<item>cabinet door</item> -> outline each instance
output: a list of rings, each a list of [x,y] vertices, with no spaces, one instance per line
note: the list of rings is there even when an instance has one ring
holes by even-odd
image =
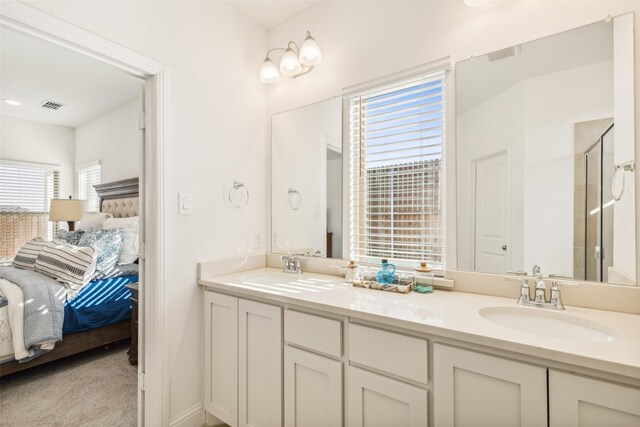
[[[427,391],[409,384],[351,366],[348,369],[348,427],[426,427],[428,423],[427,408]]]
[[[237,339],[238,323],[238,299],[230,296],[204,291],[204,406],[206,411],[233,427],[237,426],[237,407],[238,343]]]
[[[334,360],[305,351],[286,346],[285,350],[284,395],[285,417],[285,427],[342,427],[342,363]]]
[[[238,378],[239,404],[239,426],[244,427],[276,427],[282,425],[282,308],[274,306],[240,299],[239,304],[239,374]]]
[[[473,426],[507,427],[522,426],[547,426],[547,386],[546,369],[479,353],[436,344],[434,348],[434,424],[439,427],[454,426],[458,427]]]
[[[624,386],[554,371],[549,371],[549,393],[550,427],[582,427],[599,426],[632,427],[640,426],[640,390]]]

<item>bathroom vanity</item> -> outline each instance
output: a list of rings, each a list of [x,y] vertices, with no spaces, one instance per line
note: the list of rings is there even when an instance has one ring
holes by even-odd
[[[518,306],[514,299],[439,290],[432,294],[398,294],[351,287],[341,277],[308,273],[288,274],[276,269],[264,268],[199,280],[204,296],[204,411],[232,426],[451,426],[456,425],[533,426],[599,425],[638,426],[640,417],[640,316],[574,307],[560,311]]]

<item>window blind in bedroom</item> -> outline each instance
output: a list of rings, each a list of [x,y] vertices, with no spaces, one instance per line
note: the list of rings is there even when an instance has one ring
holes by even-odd
[[[424,260],[435,270],[443,270],[445,260],[444,179],[443,151],[445,134],[444,105],[445,75],[444,71],[373,89],[350,97],[350,244],[351,258],[366,263],[377,263],[384,257],[399,264],[409,265]]]
[[[78,169],[77,175],[78,177],[78,197],[82,200],[87,200],[87,207],[90,212],[100,211],[99,200],[99,196],[95,190],[94,186],[101,183],[101,166],[100,162],[94,162],[94,163]]]
[[[57,232],[57,223],[48,222],[48,213],[51,199],[59,197],[59,190],[60,172],[57,166],[32,163],[0,161],[0,241],[0,258],[12,257],[24,243],[36,237],[40,237],[51,240]]]

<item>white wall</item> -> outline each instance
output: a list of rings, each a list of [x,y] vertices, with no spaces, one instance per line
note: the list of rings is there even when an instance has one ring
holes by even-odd
[[[34,121],[1,115],[0,158],[10,160],[60,165],[60,197],[67,197],[75,194],[74,141],[74,128],[53,125]]]
[[[75,130],[75,164],[77,168],[87,163],[98,160],[102,162],[101,170],[103,183],[135,177],[139,176],[140,163],[139,113],[138,99],[137,97],[106,113],[80,125]]]
[[[168,103],[166,111],[165,194],[165,270],[168,338],[171,346],[170,373],[170,417],[174,418],[202,401],[202,307],[201,292],[196,283],[196,263],[201,261],[265,251],[265,247],[253,248],[253,233],[266,231],[267,158],[266,109],[265,88],[259,83],[258,74],[266,48],[266,32],[224,2],[71,1],[67,2],[34,1],[29,3],[51,14],[165,64],[168,71]],[[223,186],[234,179],[244,182],[251,194],[248,206],[240,210],[229,210],[224,203]],[[193,193],[194,214],[182,216],[178,215],[178,192]]]
[[[270,30],[268,34],[268,46],[273,47],[285,45],[288,40],[299,38],[308,28],[323,50],[323,62],[307,76],[275,85],[268,90],[269,108],[271,112],[283,111],[340,94],[343,88],[402,70],[449,55],[457,61],[567,30],[603,19],[609,15],[614,16],[633,11],[636,31],[640,28],[640,4],[636,1],[584,1],[497,1],[483,7],[469,8],[462,1],[388,2],[322,2]],[[456,268],[455,177],[455,78],[455,70],[447,80],[447,228],[447,268]],[[640,79],[640,43],[635,42],[635,81],[637,86]],[[640,106],[640,92],[636,92],[635,99],[636,107]],[[640,108],[636,108],[636,123],[640,122]],[[640,251],[636,251],[638,259],[640,263]]]

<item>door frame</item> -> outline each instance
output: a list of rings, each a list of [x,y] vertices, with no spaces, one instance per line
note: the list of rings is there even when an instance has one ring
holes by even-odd
[[[511,161],[508,149],[472,159],[471,162],[471,187],[474,190],[470,196],[470,210],[473,214],[470,220],[473,239],[472,240],[472,255],[473,271],[479,271],[476,266],[477,254],[477,215],[478,215],[476,203],[477,197],[477,173],[478,163],[493,158],[504,155],[506,160],[506,167],[507,173],[509,173]],[[507,235],[506,237],[508,248],[506,259],[508,266],[507,270],[512,269],[511,264],[512,260],[511,255],[512,242],[511,229],[511,217],[507,211],[505,230]],[[511,198],[511,181],[507,180],[506,190],[507,202],[507,209],[509,212],[512,203]]]
[[[140,331],[141,350],[138,367],[138,426],[165,426],[169,425],[169,400],[168,341],[164,324],[164,295],[165,291],[164,248],[165,225],[164,206],[164,160],[166,147],[165,140],[167,115],[166,111],[168,87],[167,69],[163,64],[28,5],[17,1],[1,1],[0,6],[0,26],[67,48],[115,67],[144,81],[146,107],[144,153],[140,183],[140,191],[143,202],[141,209],[145,219],[141,232],[141,256],[144,265],[141,272],[144,282],[155,284],[141,288],[143,326]]]

